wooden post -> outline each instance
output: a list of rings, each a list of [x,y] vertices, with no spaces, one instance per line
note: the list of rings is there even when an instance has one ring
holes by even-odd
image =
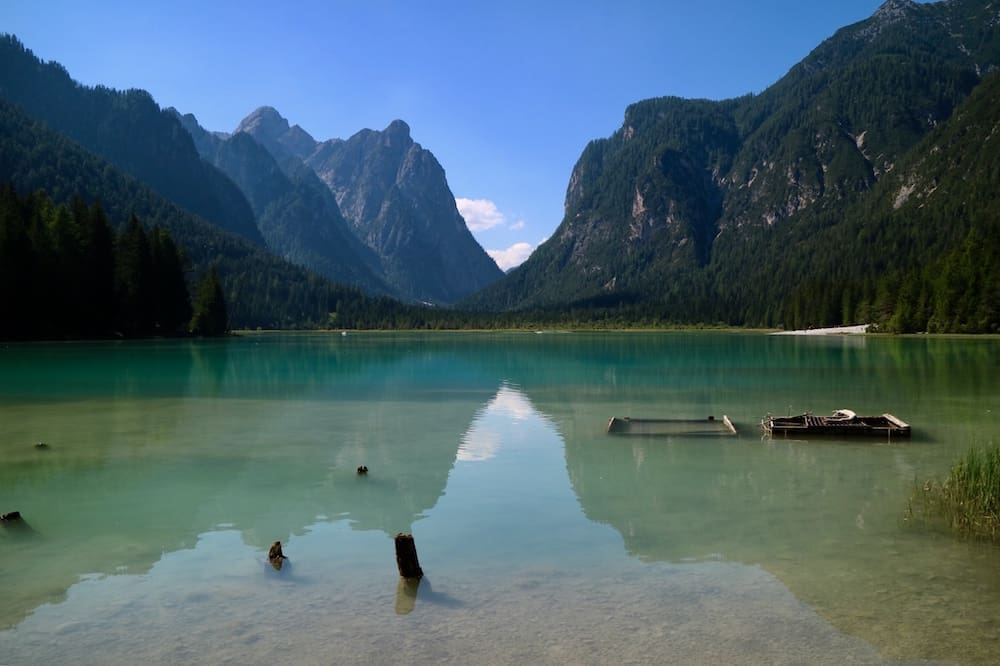
[[[400,576],[407,579],[422,579],[423,573],[419,563],[414,540],[411,534],[398,533],[395,538],[396,561]]]
[[[414,611],[418,590],[422,579],[416,578],[400,578],[398,583],[396,596],[395,611],[397,615],[404,615]]]

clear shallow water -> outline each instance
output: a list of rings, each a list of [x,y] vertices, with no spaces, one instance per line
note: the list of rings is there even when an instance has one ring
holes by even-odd
[[[993,339],[787,338],[747,334],[628,334],[262,335],[209,343],[176,342],[10,345],[0,351],[0,511],[21,510],[32,531],[0,529],[0,663],[385,663],[405,657],[417,663],[645,663],[654,662],[827,663],[936,660],[983,663],[1000,661],[1000,550],[905,526],[900,521],[914,480],[941,476],[969,445],[993,442],[1000,399],[1000,341]],[[893,412],[915,426],[910,443],[762,440],[757,424],[764,413],[828,412],[843,406],[864,413]],[[603,432],[609,416],[689,417],[726,414],[741,428],[738,438],[611,438]],[[426,577],[415,593],[398,583],[391,535],[413,532]],[[283,541],[290,565],[276,573],[263,559],[275,539]]]

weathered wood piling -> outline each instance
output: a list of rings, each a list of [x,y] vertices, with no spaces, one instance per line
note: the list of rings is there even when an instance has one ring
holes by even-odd
[[[423,574],[418,558],[414,540],[412,535],[403,533],[398,533],[395,537],[395,546],[397,566],[401,577],[405,579],[418,579],[422,578]]]
[[[400,577],[398,584],[396,596],[395,611],[397,615],[407,615],[415,609],[416,600],[419,587],[423,579],[407,578]]]

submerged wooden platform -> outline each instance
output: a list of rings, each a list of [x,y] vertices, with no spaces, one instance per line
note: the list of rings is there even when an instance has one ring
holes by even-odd
[[[620,417],[612,417],[608,422],[607,433],[617,435],[660,436],[731,436],[737,433],[736,428],[728,416],[723,415],[721,420],[712,416],[702,419],[659,419]]]
[[[876,416],[859,416],[850,410],[842,409],[834,412],[829,416],[819,416],[809,413],[785,417],[775,417],[768,415],[762,419],[761,426],[767,434],[774,435],[812,436],[819,435],[879,437],[909,437],[911,433],[910,425],[893,415],[888,413]]]

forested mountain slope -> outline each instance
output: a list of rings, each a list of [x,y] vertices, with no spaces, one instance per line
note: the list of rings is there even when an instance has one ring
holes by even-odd
[[[680,323],[705,322],[773,326],[827,325],[875,320],[906,330],[992,330],[999,322],[955,313],[926,316],[927,306],[907,315],[912,285],[923,285],[924,302],[948,301],[944,286],[927,284],[927,269],[961,253],[969,235],[985,236],[998,208],[988,173],[974,169],[962,180],[951,179],[949,166],[937,176],[954,180],[947,195],[924,196],[919,207],[894,205],[901,186],[909,191],[932,164],[987,164],[992,145],[989,132],[977,143],[956,139],[934,143],[925,136],[969,136],[969,122],[992,128],[999,108],[988,73],[1000,64],[1000,6],[986,0],[954,0],[929,4],[889,0],[870,19],[840,30],[762,94],[718,102],[664,98],[639,102],[626,109],[624,125],[611,137],[589,143],[569,178],[564,222],[524,265],[468,302],[483,309],[618,308],[628,317]],[[989,282],[996,266],[983,263],[969,279]],[[973,292],[968,298],[986,300],[986,292]],[[984,200],[980,207],[963,205],[966,200]],[[905,164],[909,180],[897,185]]]
[[[0,183],[10,183],[22,194],[43,190],[57,203],[69,203],[78,196],[86,203],[99,202],[113,225],[121,229],[133,213],[148,227],[159,225],[169,231],[190,263],[191,272],[197,276],[214,265],[223,281],[231,326],[239,328],[291,328],[326,324],[331,313],[357,313],[378,306],[383,319],[390,321],[394,306],[387,301],[372,302],[356,289],[337,286],[264,250],[261,246],[234,234],[226,232],[170,202],[136,179],[30,116],[17,106],[0,99]],[[0,256],[17,250],[0,237]],[[40,274],[16,276],[19,282],[44,279]],[[341,316],[343,322],[353,321],[347,316]]]
[[[120,92],[99,86],[92,88],[75,83],[61,65],[41,62],[13,36],[0,37],[0,96],[152,188],[166,199],[216,225],[269,248],[278,255],[340,283],[358,286],[373,294],[390,294],[407,300],[449,305],[497,279],[503,274],[473,238],[457,210],[442,169],[431,153],[412,141],[405,123],[398,121],[391,127],[407,129],[401,133],[387,130],[382,140],[364,143],[363,151],[340,152],[339,145],[358,145],[356,140],[319,142],[266,106],[250,115],[232,135],[207,132],[172,109],[163,110],[142,90]],[[343,219],[337,200],[369,201],[365,216]],[[366,130],[356,136],[380,137],[384,134]],[[319,164],[327,183],[313,170]]]
[[[20,106],[23,110],[148,185],[169,200],[216,225],[261,245],[263,240],[256,226],[253,213],[239,189],[219,171],[200,158],[187,131],[183,128],[173,113],[161,110],[148,93],[141,90],[118,91],[100,86],[94,88],[83,86],[73,80],[62,66],[54,62],[44,63],[12,36],[3,34],[0,38],[0,97]]]
[[[40,61],[13,36],[0,36],[0,159],[0,179],[25,195],[43,188],[56,203],[69,203],[75,198],[101,203],[111,223],[119,228],[133,212],[147,228],[163,226],[175,237],[189,263],[190,280],[216,266],[230,301],[230,323],[236,327],[294,328],[326,325],[392,327],[421,319],[419,313],[389,299],[370,297],[402,291],[382,280],[382,259],[358,239],[340,213],[333,192],[297,157],[288,152],[279,160],[247,133],[210,134],[172,110],[161,110],[144,91],[117,92],[103,87],[89,88],[74,82],[60,65]],[[289,136],[305,140],[290,146],[300,151],[318,145],[302,130]],[[459,295],[467,295],[476,282],[448,276],[465,285]],[[431,261],[427,274],[449,273]],[[263,247],[267,247],[309,272],[269,254]],[[477,244],[475,249],[496,268]]]

